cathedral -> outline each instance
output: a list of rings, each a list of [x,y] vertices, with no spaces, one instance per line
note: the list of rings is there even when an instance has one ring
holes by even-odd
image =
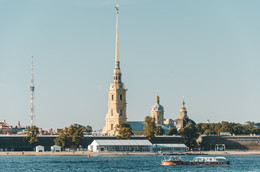
[[[144,127],[146,124],[142,121],[127,121],[126,108],[126,93],[127,89],[126,89],[122,80],[122,74],[120,69],[119,50],[119,46],[118,23],[118,15],[119,9],[116,5],[116,37],[115,58],[115,65],[113,73],[113,81],[110,85],[108,92],[108,109],[105,120],[106,122],[105,126],[103,127],[102,134],[107,135],[117,135],[116,130],[116,126],[124,123],[128,123],[132,129],[133,133],[136,135],[144,135]],[[155,99],[155,103],[151,109],[151,117],[155,119],[156,126],[161,126],[164,130],[166,134],[171,128],[177,128],[178,130],[184,127],[189,123],[194,123],[194,121],[190,120],[187,115],[187,111],[184,106],[185,104],[183,99],[182,105],[179,116],[176,120],[168,119],[164,119],[164,109],[160,102],[160,98],[157,92]]]

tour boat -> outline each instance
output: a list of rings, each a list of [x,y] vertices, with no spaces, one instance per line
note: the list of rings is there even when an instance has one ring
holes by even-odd
[[[162,165],[225,165],[230,164],[229,161],[227,161],[225,157],[195,157],[193,160],[189,161],[184,161],[179,157],[175,156],[171,156],[169,159],[165,159],[161,161]]]
[[[205,165],[226,165],[231,163],[225,159],[227,158],[223,157],[196,157],[191,161],[191,165],[195,165],[199,164],[200,166],[200,164]]]
[[[176,156],[170,156],[170,158],[169,159],[165,159],[161,161],[162,165],[182,165],[184,162],[180,157]]]

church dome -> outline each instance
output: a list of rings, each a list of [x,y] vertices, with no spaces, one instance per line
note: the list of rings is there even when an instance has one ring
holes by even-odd
[[[152,106],[152,111],[163,111],[163,106],[159,104],[154,104],[156,105]]]
[[[160,99],[158,95],[157,95],[155,99],[156,99],[156,101],[155,105],[153,105],[151,109],[153,110],[151,111],[164,111],[164,110],[163,106],[159,104],[159,99]]]

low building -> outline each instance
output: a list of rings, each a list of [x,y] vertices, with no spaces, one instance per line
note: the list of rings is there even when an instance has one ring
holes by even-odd
[[[37,146],[36,147],[36,152],[44,152],[44,146],[39,145]]]
[[[52,145],[54,146],[51,146],[51,151],[54,152],[61,152],[61,146],[56,145]]]
[[[12,126],[11,126],[4,120],[0,122],[0,134],[12,134]]]
[[[150,141],[146,140],[95,140],[88,146],[88,150],[90,151],[97,152],[148,152],[152,151],[152,144]]]
[[[154,151],[161,152],[186,152],[188,149],[188,147],[184,144],[154,144]]]

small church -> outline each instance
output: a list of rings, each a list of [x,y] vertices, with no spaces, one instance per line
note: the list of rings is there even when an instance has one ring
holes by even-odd
[[[144,135],[144,127],[146,124],[142,121],[127,121],[126,108],[127,103],[126,102],[126,93],[127,89],[126,89],[122,80],[122,75],[120,67],[119,52],[119,46],[118,23],[118,17],[119,9],[116,5],[116,38],[115,59],[115,67],[113,73],[113,81],[110,85],[108,92],[108,109],[105,120],[106,122],[105,126],[103,127],[102,134],[107,135],[116,135],[116,125],[119,125],[123,123],[128,123],[132,129],[133,133],[136,135]],[[157,92],[155,99],[155,103],[151,109],[151,117],[155,119],[156,126],[161,126],[164,130],[166,134],[171,128],[175,128],[179,130],[184,127],[189,123],[196,123],[188,117],[186,108],[184,107],[185,103],[183,99],[182,106],[180,110],[180,114],[176,120],[168,119],[164,119],[164,109],[160,102],[160,98]]]

